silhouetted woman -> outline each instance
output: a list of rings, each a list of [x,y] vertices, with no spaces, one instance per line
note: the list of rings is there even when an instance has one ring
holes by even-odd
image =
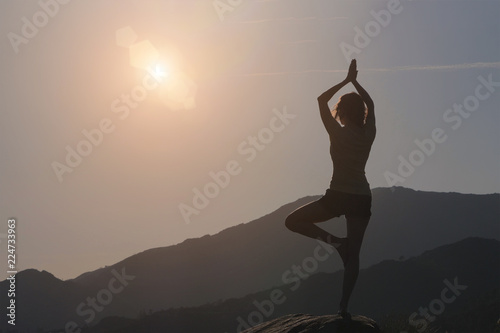
[[[344,273],[342,295],[339,312],[344,318],[350,318],[347,308],[349,299],[356,282],[359,271],[359,255],[363,237],[371,215],[371,193],[368,181],[365,176],[365,167],[376,132],[373,100],[357,81],[356,61],[352,59],[346,79],[328,90],[318,97],[319,108],[322,121],[329,135],[330,141],[330,152],[334,168],[331,183],[324,196],[318,200],[305,205],[292,212],[286,219],[286,227],[292,231],[327,243],[336,248],[342,259],[345,268]],[[339,238],[318,227],[315,223],[322,222],[345,214],[347,226],[347,238]],[[342,96],[331,112],[328,103],[337,92],[348,83],[352,83],[356,89],[358,93],[352,92]]]

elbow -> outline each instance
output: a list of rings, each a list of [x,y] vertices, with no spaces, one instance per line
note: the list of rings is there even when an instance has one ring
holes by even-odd
[[[323,104],[328,103],[328,101],[324,95],[323,93],[322,95],[320,95],[317,99],[317,100],[320,105]]]
[[[324,110],[329,110],[328,101],[323,97],[321,96],[317,98],[319,108],[320,112],[324,112]]]

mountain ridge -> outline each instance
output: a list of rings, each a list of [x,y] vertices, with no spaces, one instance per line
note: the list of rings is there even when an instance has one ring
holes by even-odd
[[[469,322],[460,321],[464,332],[474,327],[474,315],[483,318],[481,328],[494,327],[500,308],[498,281],[500,277],[500,268],[497,264],[500,259],[500,240],[471,237],[427,251],[419,256],[401,261],[395,260],[385,260],[368,268],[361,270],[358,285],[353,295],[351,308],[353,315],[360,314],[376,319],[386,325],[386,332],[400,332],[419,327],[424,317],[418,308],[432,308],[433,303],[445,296],[449,301],[443,303],[444,311],[431,310],[430,314],[437,318],[426,325],[447,325],[451,328],[457,328],[450,318],[465,317]],[[135,320],[116,317],[109,318],[84,332],[96,333],[138,332],[140,328],[148,327],[163,332],[231,332],[252,327],[266,327],[262,322],[271,322],[278,318],[291,314],[307,313],[316,317],[336,313],[336,303],[340,298],[340,288],[342,280],[342,272],[328,273],[321,272],[304,279],[300,287],[294,290],[291,285],[282,285],[238,298],[233,298],[192,308],[175,308],[150,314]],[[387,330],[387,314],[402,316],[404,322],[398,324],[397,330]],[[472,247],[478,249],[476,253],[481,255],[485,260],[478,262],[473,255],[459,261],[449,260],[466,252]],[[281,290],[280,302],[272,302],[272,291]],[[490,306],[486,308],[483,304],[483,300],[487,300]],[[413,312],[414,320],[410,321]],[[479,307],[479,311],[473,310]]]
[[[283,273],[313,254],[318,242],[288,231],[282,222],[293,209],[320,196],[308,196],[282,206],[258,219],[225,229],[218,233],[184,241],[179,244],[145,250],[111,265],[81,274],[77,278],[56,282],[69,289],[64,293],[48,294],[39,282],[26,279],[25,290],[35,288],[36,292],[30,295],[22,293],[19,300],[26,304],[34,304],[26,308],[33,309],[37,306],[44,308],[49,299],[53,308],[61,313],[61,317],[82,321],[82,317],[75,314],[75,309],[90,296],[96,296],[114,278],[113,271],[135,277],[101,313],[96,313],[96,321],[103,316],[120,315],[135,317],[143,309],[159,310],[174,307],[190,307],[257,292],[283,283]],[[415,256],[425,250],[473,236],[482,237],[499,237],[500,210],[498,206],[500,195],[443,194],[438,192],[424,192],[401,188],[378,188],[373,190],[373,215],[366,234],[361,256],[362,267],[367,267],[383,260]],[[318,262],[317,272],[333,273],[343,266],[334,252],[326,261]],[[345,234],[345,222],[340,218],[320,226],[339,235]],[[44,321],[42,313],[33,318],[34,323],[55,325],[57,319],[48,317]],[[0,284],[0,292],[7,285],[3,280]],[[31,318],[32,313],[25,313],[25,318]],[[470,220],[478,218],[477,222],[471,225]],[[20,284],[24,276],[20,271]]]

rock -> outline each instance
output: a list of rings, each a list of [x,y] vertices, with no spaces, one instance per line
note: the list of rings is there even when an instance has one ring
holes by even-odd
[[[305,314],[292,314],[275,319],[261,324],[246,330],[242,333],[328,333],[339,333],[350,332],[363,333],[374,332],[379,333],[380,329],[375,321],[369,318],[359,315],[353,315],[351,321],[346,321],[339,314],[331,315],[316,316]]]

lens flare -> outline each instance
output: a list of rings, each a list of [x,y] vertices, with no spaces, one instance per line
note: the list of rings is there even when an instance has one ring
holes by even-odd
[[[156,64],[156,65],[148,67],[147,70],[150,75],[154,77],[157,81],[161,82],[165,80],[169,75],[169,73],[165,65],[160,64]]]

